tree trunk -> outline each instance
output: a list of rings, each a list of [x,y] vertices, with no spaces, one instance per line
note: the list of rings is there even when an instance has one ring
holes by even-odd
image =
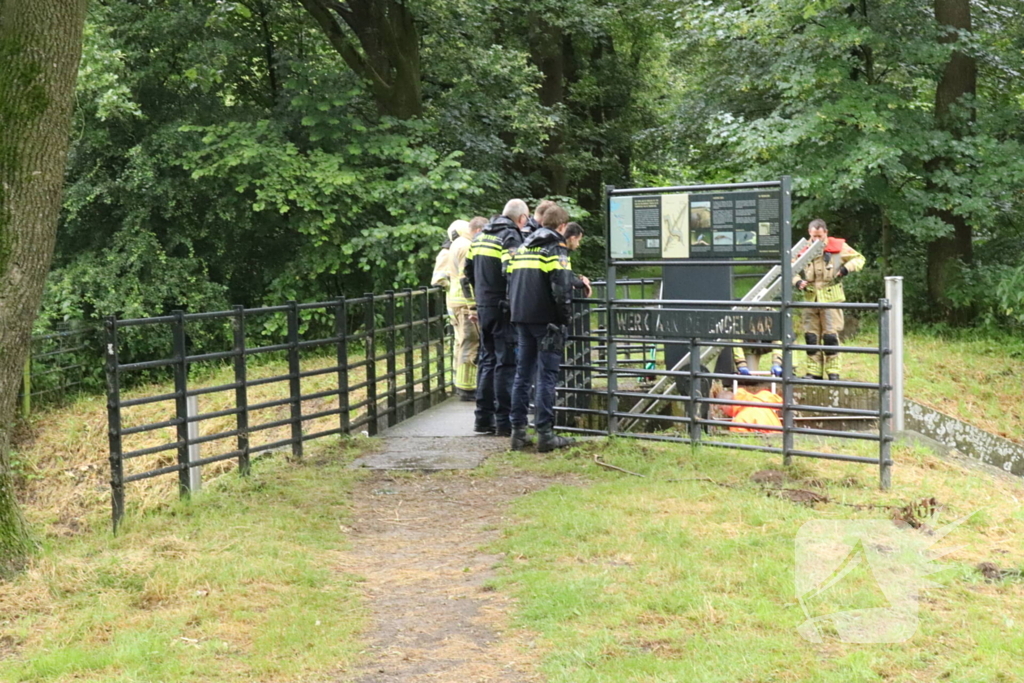
[[[8,576],[22,565],[30,548],[27,530],[16,500],[9,456],[11,432],[22,369],[54,247],[68,145],[75,82],[80,59],[86,0],[0,0],[0,576]]]
[[[973,261],[972,229],[963,216],[945,208],[936,208],[931,214],[950,227],[950,233],[929,243],[927,253],[927,281],[930,300],[949,322],[960,323],[972,317],[972,311],[960,309],[954,305],[948,294],[950,282],[956,282],[960,263],[969,264]],[[975,119],[972,101],[969,116],[965,118],[955,111],[955,104],[968,104],[963,101],[964,96],[973,96],[976,91],[977,67],[975,59],[955,49],[951,54],[936,88],[934,115],[937,129],[950,132],[957,140],[963,136],[967,124]],[[959,41],[958,31],[971,31],[971,13],[970,0],[934,0],[934,11],[936,22],[947,30],[938,40],[944,44],[953,44]],[[928,170],[933,174],[954,163],[950,158],[939,157],[928,163]]]
[[[531,57],[543,76],[539,95],[540,105],[547,107],[557,107],[564,104],[567,60],[566,50],[569,37],[563,34],[562,29],[538,16],[531,42]],[[548,183],[547,194],[568,195],[568,177],[561,156],[564,146],[564,116],[552,131],[545,145],[542,163],[542,169]]]
[[[350,68],[368,83],[379,113],[401,119],[408,119],[421,115],[423,110],[418,32],[412,12],[403,0],[349,0],[343,3],[332,0],[300,0],[301,4],[318,24],[332,46],[342,57]],[[344,27],[354,35],[360,44],[361,52],[352,44]]]

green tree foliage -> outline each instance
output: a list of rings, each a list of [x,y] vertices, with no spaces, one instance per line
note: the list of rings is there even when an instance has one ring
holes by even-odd
[[[918,316],[939,318],[959,309],[1002,321],[1020,305],[1000,282],[1024,266],[1016,244],[1024,227],[1024,126],[1024,23],[1010,0],[942,0],[971,11],[971,26],[952,33],[937,23],[934,5],[923,0],[662,2],[575,0],[390,0],[385,3],[155,0],[149,3],[94,3],[87,28],[67,197],[46,307],[48,320],[154,314],[337,296],[422,284],[450,220],[495,213],[509,197],[565,196],[587,217],[584,263],[600,263],[603,187],[749,180],[794,175],[797,225],[820,215],[867,253],[874,274],[903,273]],[[943,75],[956,54],[976,65],[976,83],[936,110]],[[863,277],[850,285],[865,299],[880,295],[880,278]],[[959,224],[970,239],[938,257],[935,246],[955,233]],[[946,266],[939,290],[928,282],[929,261]]]
[[[942,40],[950,34],[935,22],[931,4],[914,0],[895,2],[812,2],[785,0],[778,2],[700,3],[677,10],[676,58],[685,85],[674,97],[675,113],[688,140],[673,140],[672,149],[681,166],[709,179],[773,177],[785,173],[795,175],[795,218],[798,225],[821,215],[843,234],[860,242],[885,272],[905,274],[923,294],[928,245],[952,233],[951,216],[973,228],[978,245],[974,267],[956,269],[940,301],[933,290],[922,314],[940,315],[981,297],[991,304],[995,290],[990,275],[1021,252],[1006,252],[1002,245],[1019,235],[1024,168],[1019,117],[1021,85],[1010,78],[1022,70],[1019,24],[1016,45],[999,31],[1010,20],[1009,5],[975,3],[975,32],[962,31],[956,44]],[[935,112],[936,88],[953,51],[966,50],[979,62],[979,91],[949,104],[948,115],[961,123],[940,125]]]

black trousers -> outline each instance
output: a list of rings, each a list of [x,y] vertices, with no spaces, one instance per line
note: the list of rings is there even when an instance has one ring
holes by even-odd
[[[518,324],[518,363],[513,391],[511,420],[514,427],[526,427],[528,419],[531,383],[536,379],[535,409],[535,426],[538,431],[553,428],[555,420],[554,407],[559,370],[564,354],[564,340],[559,332],[556,338],[551,337],[546,324]]]
[[[516,368],[514,329],[510,321],[508,311],[496,306],[479,306],[477,312],[480,331],[480,353],[477,378],[477,407],[475,413],[477,426],[487,425],[493,420],[499,430],[508,428],[510,423],[511,394]]]

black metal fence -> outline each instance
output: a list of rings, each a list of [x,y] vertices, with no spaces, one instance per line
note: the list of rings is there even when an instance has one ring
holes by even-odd
[[[96,325],[59,324],[50,331],[32,336],[24,367],[22,383],[18,398],[22,416],[27,419],[34,406],[56,403],[81,390],[94,390],[98,388],[101,378],[95,359],[99,353],[102,328]]]
[[[864,320],[877,320],[878,346],[832,346],[797,344],[795,337],[770,345],[783,356],[783,378],[766,373],[740,378],[732,370],[715,372],[710,369],[714,355],[753,345],[751,341],[732,339],[718,331],[687,338],[653,340],[615,325],[615,316],[664,312],[674,307],[715,312],[741,305],[734,301],[672,301],[646,296],[657,286],[653,280],[619,280],[613,292],[602,283],[594,283],[594,298],[574,300],[575,313],[563,371],[565,379],[558,391],[557,419],[560,430],[582,434],[613,435],[780,454],[787,465],[797,456],[878,465],[881,487],[887,489],[890,483],[892,428],[891,389],[890,307],[887,299],[874,303],[763,302],[741,304],[748,309],[792,317],[809,308],[832,308],[863,315]],[[766,403],[713,397],[711,389],[732,388],[737,384],[771,388],[780,395],[780,426],[749,424],[717,414],[724,406],[766,408]],[[858,362],[850,379],[820,380],[797,376],[798,354],[822,351],[870,358],[869,363]],[[670,368],[664,362],[667,348],[681,345],[686,352],[682,367]]]
[[[451,382],[443,289],[424,288],[331,301],[203,313],[177,313],[154,318],[106,321],[106,366],[113,522],[116,528],[124,513],[126,484],[177,473],[179,492],[185,496],[197,488],[196,468],[233,460],[243,473],[247,472],[252,454],[290,447],[291,457],[302,458],[304,442],[324,436],[364,432],[372,436],[446,398]],[[167,357],[123,364],[118,357],[118,334],[136,327],[157,327],[166,331]],[[173,376],[173,392],[143,386],[126,397],[120,394],[126,375],[163,369]],[[247,343],[247,328],[258,328],[261,341],[276,332],[277,342],[254,347]],[[232,338],[231,348],[207,349],[195,340]],[[288,364],[286,374],[268,375],[282,360]],[[200,412],[198,402],[201,397],[217,409]],[[197,452],[199,447],[216,451],[208,455]]]

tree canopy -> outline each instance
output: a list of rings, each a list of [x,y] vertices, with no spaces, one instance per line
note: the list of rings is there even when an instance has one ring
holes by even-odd
[[[882,274],[905,275],[913,315],[925,320],[1024,322],[1024,257],[1016,244],[1024,227],[1024,79],[1024,21],[1009,0],[914,0],[842,2],[796,0],[707,2],[406,0],[148,1],[93,4],[88,17],[63,215],[43,320],[152,315],[181,307],[193,310],[329,297],[421,284],[450,220],[497,212],[508,197],[563,197],[588,229],[589,264],[599,263],[603,185],[680,184],[794,177],[796,224],[818,215],[865,252],[872,265],[856,286],[863,297],[880,295]]]

